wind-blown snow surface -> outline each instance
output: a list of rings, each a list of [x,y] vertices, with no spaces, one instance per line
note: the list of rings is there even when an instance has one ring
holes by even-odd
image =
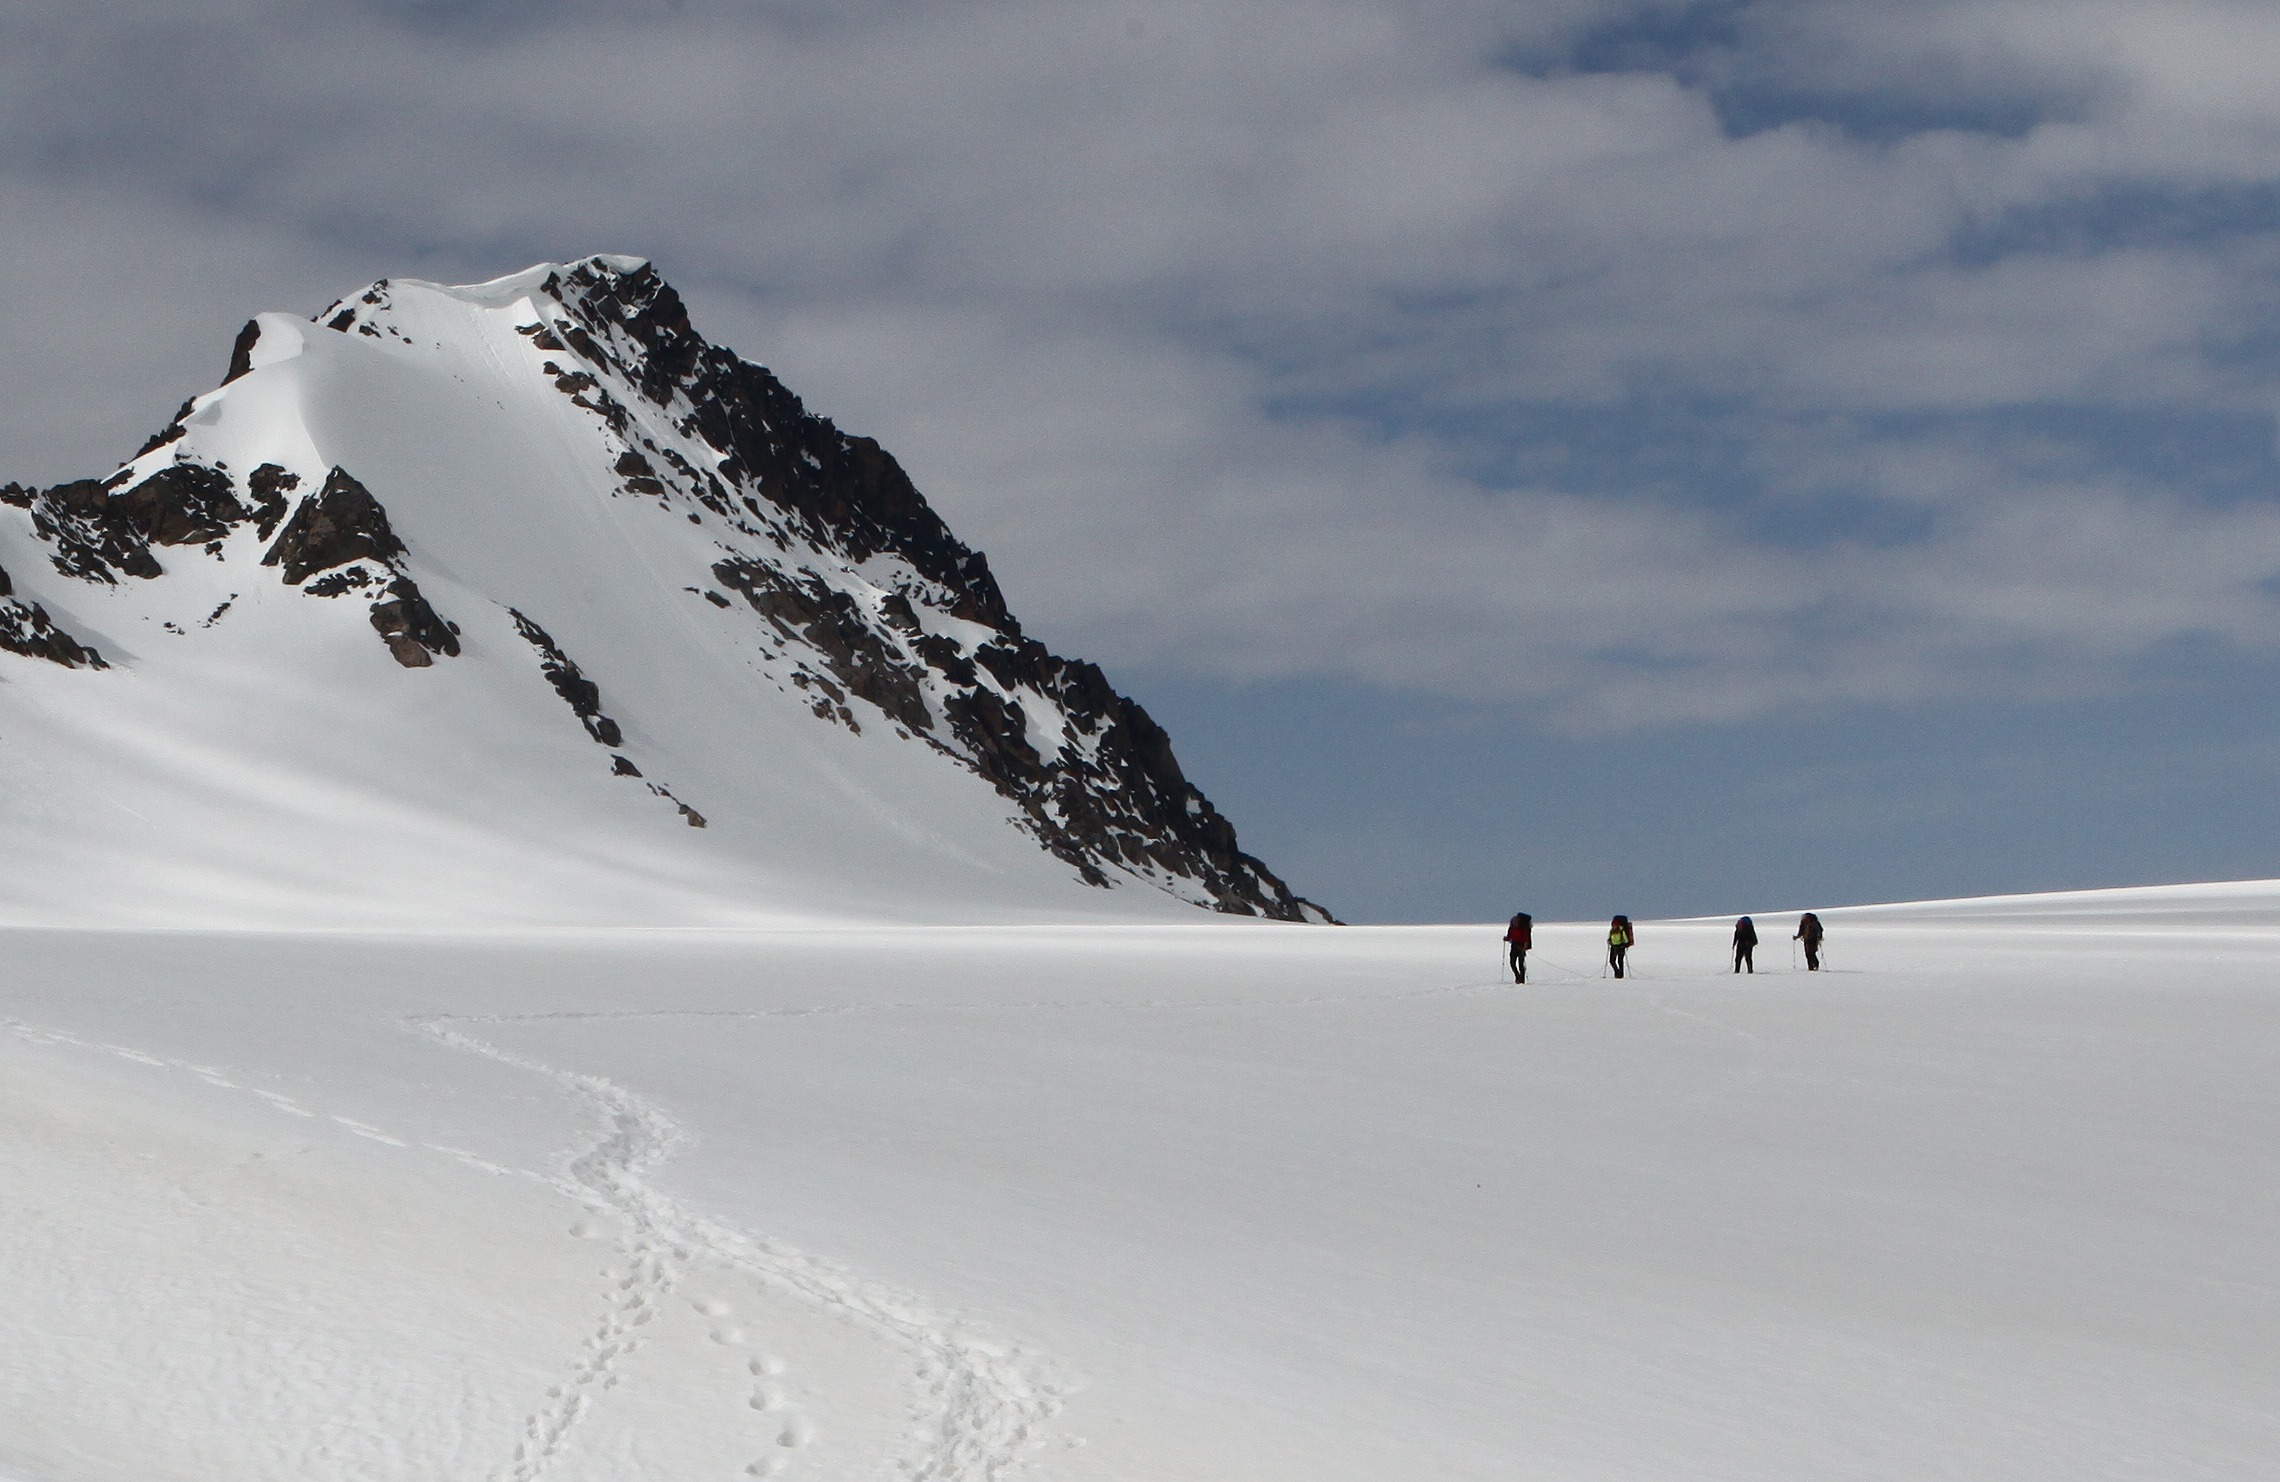
[[[1766,974],[1724,972],[1725,921],[1643,925],[1629,981],[1600,978],[1597,927],[1542,926],[1530,986],[1503,983],[1496,929],[1236,925],[381,936],[6,931],[0,942],[0,1472],[37,1482],[374,1478],[1290,1479],[2239,1478],[2280,1474],[2280,1166],[2280,885],[2243,885],[1830,912],[1827,973],[1792,972],[1781,939],[1795,919],[1759,913]]]

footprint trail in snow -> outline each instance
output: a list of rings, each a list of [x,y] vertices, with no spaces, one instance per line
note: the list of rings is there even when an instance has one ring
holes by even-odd
[[[737,1273],[767,1292],[785,1295],[848,1320],[902,1352],[926,1388],[918,1405],[918,1434],[898,1469],[911,1482],[996,1482],[1020,1461],[1060,1405],[1059,1390],[1036,1374],[1018,1350],[931,1311],[918,1299],[857,1277],[807,1255],[729,1228],[649,1184],[643,1174],[688,1141],[686,1132],[663,1110],[607,1078],[560,1069],[477,1038],[458,1025],[515,1022],[513,1017],[420,1016],[406,1022],[446,1046],[549,1079],[589,1111],[603,1129],[600,1141],[573,1160],[556,1188],[624,1229],[628,1263],[610,1296],[605,1314],[568,1378],[531,1419],[513,1460],[497,1474],[505,1482],[536,1482],[564,1452],[578,1425],[617,1381],[616,1368],[645,1341],[643,1331],[690,1267],[709,1264]],[[767,1382],[784,1371],[782,1361],[765,1355],[746,1361],[752,1383],[747,1408],[771,1421],[762,1431],[777,1454],[757,1456],[744,1470],[751,1476],[771,1476],[818,1435],[811,1420],[791,1408],[781,1386]],[[698,1309],[714,1319],[710,1340],[734,1348],[748,1342],[722,1303],[707,1302]]]
[[[610,1080],[559,1069],[497,1047],[452,1026],[469,1019],[422,1015],[406,1022],[455,1051],[476,1055],[553,1081],[594,1117],[602,1135],[555,1176],[508,1168],[455,1146],[402,1139],[361,1120],[312,1108],[280,1093],[245,1084],[219,1068],[3,1018],[0,1029],[27,1043],[102,1053],[151,1069],[187,1075],[219,1090],[249,1094],[274,1111],[296,1118],[329,1121],[354,1135],[391,1148],[437,1154],[489,1175],[525,1177],[547,1185],[593,1212],[568,1232],[587,1239],[618,1231],[622,1260],[607,1271],[601,1314],[568,1370],[524,1423],[510,1458],[490,1473],[497,1482],[537,1482],[564,1458],[581,1423],[620,1385],[626,1361],[649,1342],[674,1290],[692,1271],[709,1266],[857,1326],[900,1353],[921,1385],[914,1432],[894,1470],[911,1482],[1000,1482],[1021,1459],[1060,1406],[1060,1389],[1039,1377],[1018,1349],[933,1312],[916,1298],[858,1278],[821,1260],[730,1228],[650,1186],[642,1175],[688,1141],[686,1132],[659,1108]],[[752,1452],[745,1476],[773,1477],[818,1437],[818,1429],[784,1391],[785,1361],[771,1353],[739,1359]],[[715,1298],[693,1303],[711,1343],[742,1353],[750,1344],[730,1305]]]

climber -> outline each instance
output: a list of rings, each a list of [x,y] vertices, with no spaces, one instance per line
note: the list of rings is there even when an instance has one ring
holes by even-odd
[[[1793,939],[1802,942],[1808,971],[1820,970],[1820,950],[1823,938],[1823,928],[1816,914],[1809,912],[1803,914]]]
[[[1526,983],[1525,956],[1532,944],[1532,918],[1528,913],[1522,912],[1511,917],[1504,939],[1508,946],[1509,965],[1516,984]]]

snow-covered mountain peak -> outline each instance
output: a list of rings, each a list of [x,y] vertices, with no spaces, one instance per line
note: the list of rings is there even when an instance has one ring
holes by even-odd
[[[547,860],[546,871],[602,887],[618,915],[719,918],[803,908],[937,917],[970,908],[1082,910],[1106,886],[1123,909],[1162,893],[1240,914],[1325,919],[1236,846],[1232,828],[1184,778],[1161,730],[1092,665],[1059,657],[1021,631],[980,554],[960,543],[877,443],[840,432],[761,367],[703,339],[674,291],[645,259],[603,255],[464,287],[384,279],[307,321],[262,314],[237,337],[226,376],[107,480],[0,490],[1,648],[0,748],[44,732],[59,743],[57,777],[84,809],[140,814],[102,771],[122,735],[144,738],[130,771],[163,775],[169,738],[235,776],[230,795],[278,825],[274,842],[215,852],[161,825],[158,855],[208,903],[249,867],[316,919],[343,919],[333,861],[308,858],[325,809],[249,785],[248,752],[342,808],[377,809],[369,850],[392,876],[383,917],[433,892],[406,879],[440,868],[474,808],[489,831],[480,854]],[[330,721],[315,752],[279,744],[274,707],[297,692]],[[472,913],[554,914],[536,883],[469,887]],[[119,851],[76,835],[66,849],[105,871]],[[152,807],[180,812],[183,790],[160,788]],[[465,776],[437,795],[438,768]],[[345,777],[342,754],[372,753]]]
[[[415,279],[389,279],[397,288],[439,294],[470,304],[482,306],[510,305],[535,293],[549,292],[548,283],[578,271],[621,278],[643,273],[656,280],[654,265],[645,257],[623,254],[596,254],[568,263],[545,262],[479,284],[451,285]],[[315,317],[321,322],[331,317],[331,310]],[[335,310],[355,300],[344,300],[334,306]]]

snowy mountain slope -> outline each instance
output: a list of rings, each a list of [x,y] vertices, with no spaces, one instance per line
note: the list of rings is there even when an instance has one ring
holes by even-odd
[[[1181,901],[1289,920],[1327,919],[1237,847],[1231,827],[1182,776],[1163,732],[1090,665],[1057,657],[1020,631],[980,556],[954,539],[883,450],[812,415],[773,376],[698,337],[669,286],[639,259],[600,257],[464,288],[385,281],[307,321],[263,314],[237,340],[228,375],[108,480],[0,492],[0,837],[39,867],[0,884],[0,911],[19,921],[271,925],[758,921],[832,915],[910,919],[1160,915]]]
[[[1629,980],[1600,976],[1601,926],[1540,923],[1530,986],[1503,981],[1498,926],[1264,932],[1236,924],[364,936],[0,931],[0,1473],[33,1482],[355,1482],[925,1478],[935,1482],[1362,1482],[1362,1478],[2104,1482],[2266,1477],[2280,1470],[2280,1298],[2273,1289],[2280,890],[2219,887],[1956,910],[1828,912],[1830,972],[1727,972],[1726,922],[1642,922]]]

